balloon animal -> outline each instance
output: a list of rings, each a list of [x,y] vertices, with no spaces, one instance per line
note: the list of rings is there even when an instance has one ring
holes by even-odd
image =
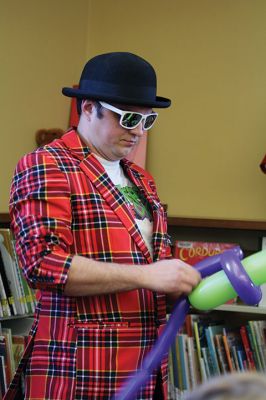
[[[144,360],[141,369],[134,374],[114,397],[115,400],[134,400],[141,386],[145,384],[149,378],[151,373],[159,366],[162,359],[166,354],[180,328],[183,324],[191,305],[198,310],[209,310],[223,304],[237,295],[248,305],[257,305],[261,299],[262,295],[259,285],[266,283],[266,250],[261,251],[250,256],[242,260],[243,254],[239,246],[235,248],[205,259],[194,266],[201,274],[203,279],[200,283],[191,293],[188,297],[182,296],[177,300],[168,322],[152,349]]]

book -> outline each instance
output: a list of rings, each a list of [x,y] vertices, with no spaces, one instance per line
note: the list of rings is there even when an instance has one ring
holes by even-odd
[[[0,313],[1,317],[6,317],[11,316],[11,311],[8,302],[7,296],[6,294],[4,285],[2,280],[2,276],[0,274],[0,297],[1,301],[0,308]]]
[[[12,349],[14,361],[15,369],[17,369],[19,363],[22,357],[25,350],[27,340],[27,336],[21,335],[12,335]]]
[[[178,344],[180,360],[181,369],[182,383],[182,390],[189,390],[190,388],[190,381],[189,374],[188,359],[187,346],[186,342],[187,336],[186,334],[179,334],[177,338],[178,338]]]
[[[21,296],[15,270],[14,262],[12,258],[5,245],[4,240],[2,234],[0,234],[0,249],[3,261],[5,271],[8,282],[12,295],[13,295],[16,308],[18,314],[24,314],[24,308],[21,302]]]
[[[248,369],[251,370],[256,370],[254,358],[253,353],[251,349],[250,343],[246,326],[244,326],[244,325],[240,327],[240,333],[244,349],[245,353],[246,353]]]
[[[19,267],[19,263],[16,250],[15,247],[15,240],[12,238],[10,238],[13,252],[13,256],[15,261],[17,274],[19,275],[19,279],[23,288],[24,289],[22,289],[24,293],[23,302],[25,303],[25,307],[28,313],[34,313],[35,311],[36,303],[36,299],[34,290],[29,286],[24,276],[23,275],[21,268]]]
[[[240,360],[242,365],[244,359],[239,360],[239,356],[240,354],[245,355],[243,344],[240,333],[240,331],[239,327],[229,327],[225,326],[223,330],[223,334],[225,337],[229,348],[230,354],[232,361],[233,369],[237,371],[241,371]]]
[[[206,380],[207,376],[207,374],[201,349],[200,342],[199,334],[198,325],[197,321],[194,321],[193,324],[193,330],[195,343],[199,366],[200,368],[200,376],[202,381]]]
[[[12,291],[18,314],[24,315],[23,314],[27,313],[27,310],[24,292],[18,265],[16,263],[16,257],[13,249],[12,240],[12,234],[10,229],[6,228],[0,228],[0,238],[4,239],[3,246],[1,246],[2,255],[4,250],[5,254],[5,258],[4,262],[5,266],[5,271],[7,267],[8,268],[12,269],[13,284]]]
[[[5,338],[4,337],[0,335],[0,383],[2,396],[6,391],[9,383],[7,380],[8,378],[10,382],[10,377],[6,375],[8,374],[7,358],[7,354]]]
[[[207,347],[203,347],[202,350],[203,359],[204,363],[204,369],[206,372],[207,379],[211,378],[214,374],[213,373],[213,367],[211,365],[209,350]]]
[[[183,390],[182,371],[182,369],[180,355],[178,340],[178,336],[177,334],[174,344],[175,342],[175,351],[177,367],[177,376],[178,388],[181,390]]]
[[[196,355],[196,351],[194,343],[194,338],[189,336],[188,335],[187,339],[188,359],[189,373],[191,385],[190,385],[193,390],[200,382],[200,368],[198,360]]]
[[[262,371],[261,361],[260,360],[257,348],[257,344],[254,332],[250,322],[252,321],[248,321],[248,324],[246,325],[246,329],[249,340],[250,345],[252,352],[256,370],[258,371]]]
[[[0,355],[0,392],[1,398],[0,396],[1,400],[7,389],[6,375],[5,368],[5,363],[4,356]]]
[[[210,256],[216,255],[221,253],[226,250],[229,250],[235,247],[238,247],[239,245],[235,243],[212,242],[192,241],[184,241],[178,240],[175,241],[173,254],[174,258],[177,258],[191,265],[194,265],[200,261]]]
[[[10,314],[8,310],[7,315],[17,315],[17,312],[15,304],[14,297],[11,291],[11,288],[9,284],[7,276],[5,271],[4,264],[1,251],[0,252],[0,274],[2,282],[1,281],[1,286],[5,287],[4,288],[4,292],[3,297],[4,295],[6,299],[9,306],[10,312]],[[4,316],[3,312],[2,315],[3,316]]]
[[[218,361],[220,368],[221,373],[224,374],[228,372],[229,372],[229,367],[227,361],[226,354],[223,341],[223,335],[219,333],[220,334],[215,334],[214,338],[215,346],[216,348]]]
[[[179,387],[178,374],[177,357],[176,350],[176,346],[175,341],[171,346],[169,354],[169,372],[171,381],[174,385],[175,387]]]
[[[263,332],[265,326],[266,328],[266,321],[255,320],[257,321],[252,321],[256,337],[257,342],[258,350],[260,356],[261,364],[262,362],[263,371],[266,371],[266,337],[265,339]]]
[[[232,372],[236,370],[234,363],[232,359],[230,350],[229,345],[227,340],[227,336],[224,334],[223,333],[222,338],[223,342],[226,356],[228,367],[230,372]]]
[[[215,375],[219,375],[222,373],[221,372],[216,351],[216,347],[214,341],[214,337],[216,334],[220,334],[223,332],[224,326],[225,325],[211,325],[205,329],[206,338],[209,351],[212,360],[213,370],[213,374]]]
[[[205,370],[208,378],[209,377],[217,374],[214,362],[212,357],[210,351],[206,334],[207,329],[212,325],[218,325],[219,322],[211,319],[207,316],[200,316],[195,322],[194,327],[194,331],[196,334],[196,346],[198,354],[199,359],[201,358],[199,355],[200,353],[204,360]],[[202,371],[202,372],[204,376],[204,372]]]
[[[11,329],[7,328],[2,328],[1,334],[5,339],[6,348],[7,360],[7,370],[8,368],[7,379],[8,385],[10,384],[11,380],[15,373],[15,365],[13,353],[12,344],[12,333]]]

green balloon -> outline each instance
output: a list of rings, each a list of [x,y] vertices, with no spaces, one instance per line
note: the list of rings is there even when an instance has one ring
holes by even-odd
[[[223,270],[222,270],[202,280],[198,286],[194,289],[188,297],[191,304],[194,308],[201,310],[209,310],[223,304],[237,296],[237,295],[230,282]],[[256,286],[266,283],[266,250],[263,250],[245,258],[241,261],[247,273]]]

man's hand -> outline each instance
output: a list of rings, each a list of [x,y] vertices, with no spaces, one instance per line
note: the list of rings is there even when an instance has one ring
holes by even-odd
[[[188,295],[198,284],[201,280],[201,276],[197,270],[189,265],[178,259],[171,259],[169,260],[162,260],[155,263],[149,265],[145,267],[145,278],[144,287],[145,287],[154,291],[162,292],[166,294],[173,299],[178,297],[182,294]]]

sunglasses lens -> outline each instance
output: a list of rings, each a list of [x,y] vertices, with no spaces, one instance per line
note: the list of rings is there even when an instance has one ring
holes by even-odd
[[[144,126],[144,130],[145,128],[146,130],[151,128],[155,121],[157,117],[157,114],[151,114],[147,116],[145,120]]]
[[[133,113],[125,113],[122,120],[122,125],[126,128],[132,128],[138,125],[142,118],[141,114]]]

